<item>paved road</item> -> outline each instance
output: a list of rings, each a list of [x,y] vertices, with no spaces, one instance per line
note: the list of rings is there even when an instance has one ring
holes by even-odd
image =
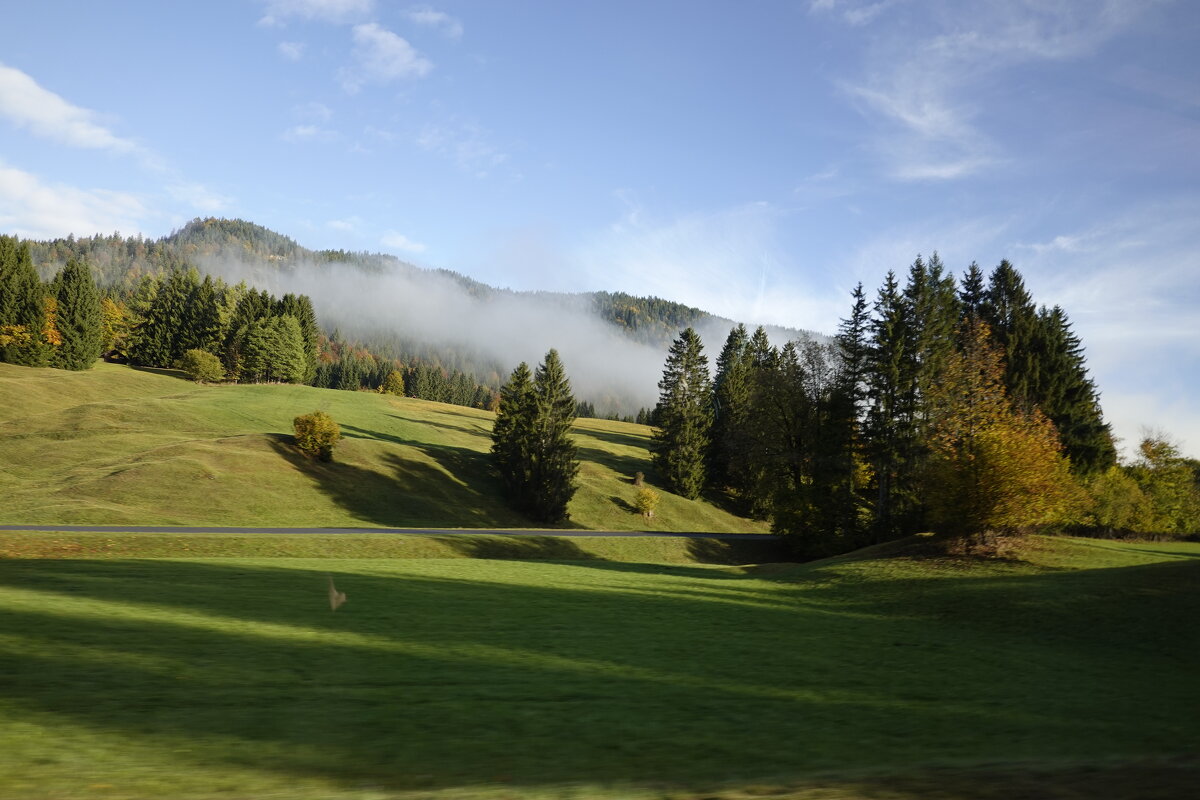
[[[173,526],[99,526],[77,525],[0,525],[0,531],[101,532],[194,533],[257,534],[376,534],[469,536],[474,535],[580,537],[632,537],[773,540],[778,538],[771,534],[731,534],[698,532],[688,533],[672,532],[508,529],[364,528],[268,527],[195,527]]]

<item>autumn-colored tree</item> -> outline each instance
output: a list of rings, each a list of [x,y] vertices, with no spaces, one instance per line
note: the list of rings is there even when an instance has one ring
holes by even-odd
[[[322,411],[316,411],[310,414],[298,416],[293,421],[296,445],[305,452],[315,456],[322,461],[332,461],[332,449],[340,439],[340,428],[330,415]]]
[[[403,375],[401,372],[394,370],[389,372],[381,384],[378,391],[382,394],[391,394],[401,396],[405,396],[405,387]]]
[[[53,295],[46,295],[43,300],[44,312],[44,322],[42,330],[42,339],[54,348],[62,345],[62,336],[57,326],[58,304],[57,298]]]
[[[634,508],[647,520],[653,518],[660,500],[659,493],[648,487],[642,486],[635,495]]]
[[[114,351],[123,357],[126,353],[131,326],[131,320],[128,307],[123,303],[116,301],[109,297],[103,297],[101,301],[101,332],[102,348],[106,353]]]
[[[946,361],[942,382],[931,390],[931,449],[925,484],[932,521],[938,531],[959,536],[995,531],[1009,533],[1063,520],[1080,502],[1081,491],[1073,478],[1053,424],[1038,410],[1022,411],[1015,408],[1005,392],[1003,362],[985,323],[968,320],[960,339],[963,347]]]

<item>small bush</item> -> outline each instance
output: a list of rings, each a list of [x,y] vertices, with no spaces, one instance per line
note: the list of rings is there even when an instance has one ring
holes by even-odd
[[[225,374],[223,366],[216,356],[206,351],[198,349],[192,349],[185,352],[177,363],[177,367],[196,382],[219,382],[224,380]]]
[[[660,499],[659,493],[647,487],[643,487],[637,492],[634,502],[634,508],[646,519],[652,519]]]
[[[633,483],[635,487],[642,487],[644,484],[644,473],[638,470],[635,474]]]
[[[336,422],[324,411],[316,411],[310,414],[298,416],[293,421],[296,445],[303,451],[315,456],[322,461],[332,461],[332,449],[340,439],[340,429]]]

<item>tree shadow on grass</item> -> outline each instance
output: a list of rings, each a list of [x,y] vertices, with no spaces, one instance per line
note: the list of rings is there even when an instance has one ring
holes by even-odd
[[[321,491],[358,519],[386,527],[520,527],[528,522],[503,504],[500,484],[481,454],[462,448],[415,445],[430,461],[402,458],[392,453],[384,457],[387,474],[338,461],[323,463],[305,456],[292,445],[292,437],[277,433],[270,441],[276,452],[313,481]]]
[[[979,604],[959,605],[955,590],[976,590],[970,576],[928,581],[947,594],[932,608],[914,585],[815,582],[789,589],[688,569],[645,582],[590,582],[570,564],[529,571],[484,571],[447,564],[442,572],[358,567],[333,574],[350,599],[335,615],[326,604],[324,570],[192,561],[45,561],[0,561],[0,588],[10,592],[0,623],[0,681],[11,718],[40,724],[52,749],[56,727],[76,725],[163,753],[174,774],[157,776],[158,792],[194,764],[235,776],[238,770],[331,781],[340,790],[406,791],[510,783],[514,788],[587,783],[694,791],[726,781],[827,771],[910,770],[932,762],[1025,761],[1034,750],[1046,760],[1181,752],[1196,742],[1187,693],[1193,692],[1188,649],[1176,661],[1147,646],[1137,668],[1096,669],[1099,643],[1113,655],[1130,652],[1122,632],[1181,604],[1138,592],[1162,576],[1131,571],[1132,591],[1112,602],[1089,591],[1096,615],[1091,626],[1051,607],[1011,628],[1003,617],[1022,602],[1078,593],[1059,573],[1000,577],[984,583]],[[1194,611],[1196,588],[1174,564],[1169,587],[1194,587],[1181,599],[1184,612]],[[1073,619],[1076,637],[1057,642],[1053,635]],[[1113,606],[1132,606],[1114,623]],[[85,764],[78,777],[83,784],[94,778]]]
[[[463,534],[434,537],[460,554],[473,558],[504,560],[548,560],[573,562],[578,561],[603,561],[604,559],[583,549],[575,542],[568,538],[549,536],[474,536]]]
[[[638,449],[647,452],[651,440],[647,437],[593,429],[589,428],[577,428],[572,432],[576,437],[585,436],[594,438],[614,444]]]

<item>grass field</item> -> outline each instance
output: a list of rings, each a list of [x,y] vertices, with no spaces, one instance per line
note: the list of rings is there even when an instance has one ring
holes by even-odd
[[[591,560],[516,560],[386,557],[387,536],[339,538],[328,558],[262,557],[140,558],[214,539],[182,534],[172,546],[153,536],[11,534],[40,545],[0,564],[0,798],[432,798],[926,798],[1186,798],[1199,783],[1196,665],[1200,656],[1200,544],[1124,544],[1036,537],[1011,561],[881,558],[740,567],[705,566],[677,551],[677,564],[648,563],[636,540],[604,553],[600,539],[579,545]],[[350,599],[336,614],[326,604],[327,574]]]
[[[489,459],[492,413],[397,397],[290,386],[199,386],[171,374],[102,363],[83,373],[0,365],[0,522],[39,524],[524,528],[530,522],[506,507]],[[575,431],[582,467],[568,527],[588,529],[741,532],[764,532],[765,525],[735,516],[707,502],[692,501],[664,492],[657,517],[648,522],[633,511],[635,472],[650,473],[648,427],[596,420],[578,420]],[[319,408],[338,420],[344,436],[331,465],[302,457],[291,444],[292,418]]]

